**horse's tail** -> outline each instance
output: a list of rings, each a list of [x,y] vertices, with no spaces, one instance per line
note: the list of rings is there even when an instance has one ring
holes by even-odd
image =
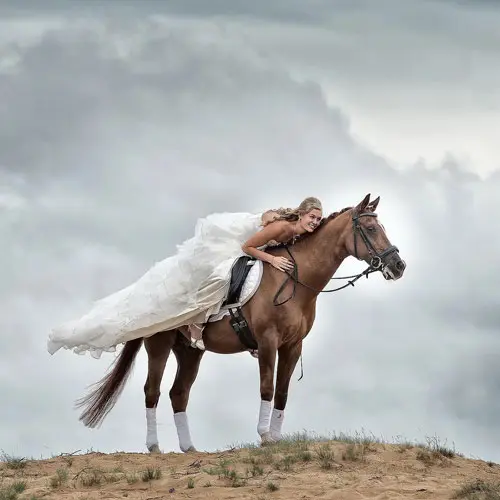
[[[94,384],[95,389],[89,394],[76,402],[76,408],[86,407],[79,419],[88,427],[92,428],[101,424],[104,419],[114,406],[124,388],[130,374],[136,357],[141,347],[143,342],[142,338],[127,341],[118,358],[113,362],[114,368],[98,382]]]

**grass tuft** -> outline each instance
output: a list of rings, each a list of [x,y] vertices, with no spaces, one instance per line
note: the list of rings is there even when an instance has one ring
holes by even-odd
[[[159,480],[162,476],[161,470],[158,468],[151,468],[149,467],[141,473],[141,478],[143,482],[147,482],[155,480]]]
[[[325,443],[320,445],[316,451],[316,456],[319,463],[321,469],[326,470],[330,470],[333,466],[335,457],[334,452],[331,448],[331,444]]]
[[[111,471],[105,471],[98,468],[90,467],[86,467],[77,473],[73,479],[75,482],[79,482],[83,487],[90,488],[96,486],[100,486],[106,484],[118,482],[122,478],[123,474],[119,474]]]
[[[9,455],[2,451],[0,457],[0,461],[4,463],[7,468],[15,470],[20,470],[25,468],[27,464],[26,457],[18,457]]]
[[[349,443],[344,451],[341,458],[345,461],[355,462],[360,461],[364,461],[368,450],[368,446],[364,444],[354,443]]]
[[[0,500],[17,500],[20,494],[26,490],[27,485],[26,481],[15,481],[9,485],[0,489]]]
[[[279,486],[278,484],[271,481],[269,481],[266,486],[266,489],[271,492],[273,492],[278,491],[280,487]]]
[[[68,475],[68,470],[63,468],[58,468],[55,475],[50,478],[49,483],[51,488],[54,489],[60,488],[63,485],[67,483],[69,474]]]
[[[500,500],[500,483],[496,482],[497,483],[488,482],[481,479],[477,479],[463,485],[463,486],[452,495],[451,499],[476,500]]]

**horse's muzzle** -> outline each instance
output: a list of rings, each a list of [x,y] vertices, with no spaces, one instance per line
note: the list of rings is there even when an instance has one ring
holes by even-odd
[[[394,253],[390,258],[382,270],[382,274],[386,280],[391,280],[396,281],[402,277],[406,268],[406,264],[404,260],[402,260],[398,253]]]

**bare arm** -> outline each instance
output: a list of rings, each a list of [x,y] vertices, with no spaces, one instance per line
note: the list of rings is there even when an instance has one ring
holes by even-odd
[[[260,231],[256,233],[243,244],[241,248],[248,255],[269,263],[280,270],[284,270],[293,268],[293,264],[287,259],[285,257],[273,256],[257,248],[262,246],[273,240],[281,242],[287,240],[290,232],[289,225],[286,221],[278,221],[266,226]]]

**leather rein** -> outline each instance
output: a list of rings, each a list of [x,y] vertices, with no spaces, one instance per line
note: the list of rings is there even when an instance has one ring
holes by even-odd
[[[289,255],[294,265],[294,270],[290,273],[286,272],[287,276],[273,298],[273,305],[280,306],[284,304],[295,296],[297,283],[316,293],[328,293],[338,291],[350,286],[354,286],[355,282],[365,275],[367,279],[370,273],[372,273],[383,269],[385,260],[390,254],[400,251],[397,247],[392,245],[381,252],[377,252],[365,231],[358,221],[362,217],[377,217],[377,214],[370,212],[364,212],[360,214],[353,213],[352,219],[354,239],[354,255],[356,259],[361,260],[358,255],[357,237],[359,235],[365,244],[371,258],[369,266],[359,274],[355,275],[340,277],[333,277],[329,279],[345,279],[350,280],[345,284],[336,288],[325,290],[318,290],[300,281],[298,277],[298,266],[294,257],[288,245],[285,248]],[[290,279],[293,280],[293,290],[290,296],[285,300],[278,303],[277,299],[284,289]]]

